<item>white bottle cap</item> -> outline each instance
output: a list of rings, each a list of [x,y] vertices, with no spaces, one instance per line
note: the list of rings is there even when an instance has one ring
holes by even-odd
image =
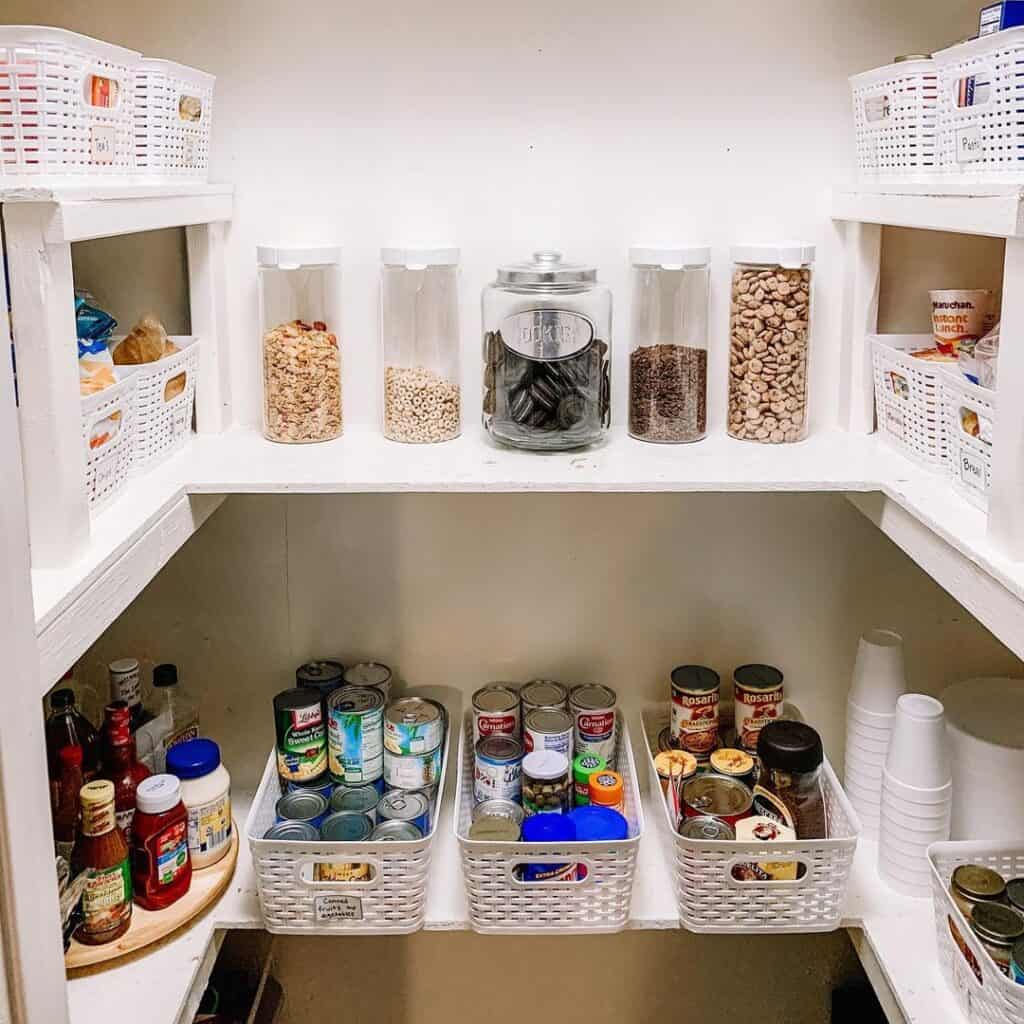
[[[275,267],[282,269],[296,269],[303,266],[333,265],[341,262],[342,248],[338,245],[284,246],[259,245],[257,249],[257,261],[260,266]]]
[[[777,265],[787,269],[798,269],[814,263],[815,257],[815,248],[813,244],[796,241],[783,241],[778,243],[764,244],[745,244],[733,246],[731,250],[731,259],[733,263],[773,266]]]
[[[710,264],[711,254],[710,248],[705,246],[635,246],[630,248],[630,261],[633,266],[656,266],[666,270],[678,270],[687,267],[705,267]]]
[[[460,249],[455,247],[429,247],[425,248],[407,247],[383,247],[380,252],[381,263],[387,266],[397,266],[409,269],[423,269],[429,266],[443,266],[458,265],[460,260]]]
[[[138,784],[136,791],[136,807],[137,811],[148,814],[159,814],[170,810],[180,802],[180,782],[175,776],[167,774],[151,775]]]
[[[555,750],[535,750],[525,755],[522,766],[523,773],[535,779],[555,779],[568,774],[568,758],[562,753]]]

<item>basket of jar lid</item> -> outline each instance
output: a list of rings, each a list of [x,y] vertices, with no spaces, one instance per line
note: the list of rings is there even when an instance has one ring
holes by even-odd
[[[278,693],[273,703],[279,743],[270,755],[245,826],[265,927],[274,934],[382,934],[414,932],[423,926],[429,868],[445,783],[450,731],[444,706],[424,697],[408,695],[387,705],[380,690],[366,686],[341,686],[324,698],[316,687],[299,687]]]
[[[967,1020],[973,1024],[1020,1024],[1024,1019],[1024,844],[1007,842],[953,841],[932,844],[927,850],[930,864],[940,971]]]
[[[663,795],[660,819],[665,848],[673,866],[681,925],[690,931],[716,933],[798,933],[834,930],[839,927],[860,827],[857,817],[823,752],[817,732],[798,720],[799,711],[787,704],[784,717],[768,719],[756,734],[744,734],[748,748],[756,743],[760,757],[741,746],[715,748],[703,762],[687,751],[669,749],[668,709],[662,706],[645,710],[642,716],[652,790]],[[776,770],[793,784],[784,801],[771,785],[757,785]]]
[[[118,367],[114,369],[115,383],[101,390],[81,397],[81,424],[86,463],[86,485],[91,512],[98,511],[118,494],[126,485],[131,466],[136,422],[136,369],[132,367]]]
[[[574,689],[572,699],[560,707],[534,708],[523,715],[500,712],[487,719],[470,712],[462,729],[454,827],[460,850],[472,928],[481,933],[617,932],[628,924],[639,842],[645,824],[628,730],[608,687],[588,687]],[[574,703],[581,689],[583,705],[605,705],[589,709]],[[497,722],[503,731],[491,731]]]

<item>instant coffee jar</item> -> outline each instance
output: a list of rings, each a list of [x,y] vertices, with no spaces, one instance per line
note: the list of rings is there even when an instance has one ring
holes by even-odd
[[[529,261],[498,267],[496,280],[485,288],[482,295],[484,376],[483,426],[494,439],[515,447],[540,450],[562,450],[583,447],[602,439],[610,424],[610,374],[611,292],[597,281],[596,266],[567,263],[557,251],[537,251]]]

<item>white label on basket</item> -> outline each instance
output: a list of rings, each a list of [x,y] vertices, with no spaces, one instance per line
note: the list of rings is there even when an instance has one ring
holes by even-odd
[[[191,412],[191,405],[187,404],[173,411],[171,418],[171,428],[172,436],[177,437],[186,432],[189,425],[189,419]]]
[[[115,128],[111,125],[94,125],[91,129],[91,156],[92,162],[100,164],[113,163],[115,148]]]
[[[904,440],[904,418],[901,410],[890,408],[887,404],[883,410],[884,417],[883,424],[885,431],[892,436],[900,440]]]
[[[978,456],[966,450],[961,450],[959,456],[959,473],[961,481],[966,485],[982,493],[985,493],[985,465],[983,460]]]
[[[191,139],[186,139],[183,144],[183,163],[186,167],[190,167],[194,166],[196,162],[195,147],[195,141]]]
[[[94,495],[99,496],[105,493],[112,484],[116,475],[118,462],[117,453],[113,453],[99,460],[95,467],[95,471],[93,491]]]
[[[956,159],[958,163],[968,163],[978,161],[982,156],[982,149],[981,130],[980,126],[971,126],[956,130]]]
[[[887,119],[890,115],[891,111],[891,104],[888,95],[882,94],[869,97],[864,100],[864,107],[865,119],[869,122],[876,122]]]
[[[317,922],[344,921],[359,921],[363,920],[362,898],[357,896],[337,894],[315,896],[315,914]]]

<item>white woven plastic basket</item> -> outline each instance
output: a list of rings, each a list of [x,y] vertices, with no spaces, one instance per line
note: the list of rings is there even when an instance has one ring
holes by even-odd
[[[945,418],[942,405],[941,380],[946,372],[940,364],[911,357],[909,352],[934,346],[931,337],[926,335],[884,335],[872,339],[872,357],[877,426],[883,437],[912,459],[926,467],[938,471],[944,469],[948,456]]]
[[[133,100],[132,75],[140,53],[58,28],[35,26],[0,26],[0,182],[7,186],[38,183],[41,175],[51,179],[81,180],[84,176],[128,177],[133,169]]]
[[[139,174],[154,180],[183,178],[205,181],[208,174],[215,76],[187,66],[164,60],[143,58],[136,69],[134,81],[134,144],[136,168]]]
[[[245,826],[254,867],[261,908],[267,930],[274,934],[409,933],[422,928],[426,905],[426,892],[432,847],[444,794],[450,735],[448,729],[442,753],[442,771],[430,833],[421,840],[402,842],[293,842],[262,839],[266,831],[275,823],[275,805],[280,796],[276,752],[272,751]],[[313,881],[314,863],[369,863],[372,875],[367,881],[329,882]]]
[[[629,837],[619,841],[527,844],[477,841],[468,839],[473,805],[474,758],[471,715],[466,716],[459,749],[460,768],[456,798],[455,833],[459,843],[472,927],[481,933],[604,933],[621,931],[628,923],[639,842],[645,825],[629,733],[620,710],[617,716],[618,751],[617,770],[623,776]],[[524,863],[539,864],[581,863],[586,868],[585,879],[566,882],[548,881],[524,882],[516,876],[516,869]]]
[[[199,338],[175,336],[170,339],[181,351],[152,363],[139,365],[135,369],[135,422],[132,445],[132,474],[146,469],[185,445],[191,433],[199,359]],[[165,396],[172,382],[178,383],[184,375],[184,389],[168,400]],[[112,347],[120,344],[119,338]]]
[[[891,64],[849,78],[853,103],[857,166],[860,174],[865,180],[885,181],[914,179],[921,181],[933,180],[938,173],[937,134],[938,106],[938,76],[934,62],[930,58]]]
[[[947,468],[956,489],[971,503],[987,511],[991,479],[992,443],[996,417],[996,392],[970,383],[962,375],[950,372],[941,378],[941,392],[946,425],[948,448]]]
[[[86,464],[86,483],[91,511],[97,511],[116,496],[126,484],[131,464],[132,446],[135,423],[135,374],[132,368],[119,368],[114,370],[119,382],[101,391],[81,398],[82,433]]]
[[[994,964],[949,894],[949,884],[954,868],[965,863],[984,865],[997,871],[1006,879],[1024,875],[1024,845],[1001,842],[958,841],[932,844],[927,851],[931,868],[939,966],[944,979],[954,994],[963,1013],[971,1024],[1024,1024],[1024,986],[1009,979]]]
[[[839,927],[859,832],[859,822],[827,759],[823,766],[823,784],[830,839],[769,843],[695,840],[679,836],[662,793],[654,764],[658,733],[668,724],[669,709],[660,707],[642,713],[652,797],[663,805],[660,817],[669,855],[674,858],[676,886],[681,925],[690,931],[706,933],[802,933],[832,931]],[[737,864],[796,861],[806,867],[804,877],[791,881],[739,881],[731,873]]]
[[[1024,60],[1024,28],[1015,28],[984,36],[976,40],[950,47],[935,54],[934,59],[939,71],[939,152],[941,169],[944,175],[971,181],[1024,181],[1024,76],[1020,73]]]

